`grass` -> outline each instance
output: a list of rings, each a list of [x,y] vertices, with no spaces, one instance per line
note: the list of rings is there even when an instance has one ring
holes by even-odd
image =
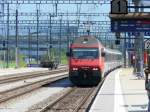
[[[62,55],[61,58],[61,64],[68,64],[68,61],[66,56]]]
[[[66,50],[63,49],[61,55],[61,64],[68,64],[68,60],[66,56]]]
[[[0,61],[0,68],[7,68],[7,63],[3,61]],[[8,63],[8,68],[15,68],[16,65],[14,61]]]
[[[61,54],[61,64],[68,64],[68,60],[66,56],[66,50],[64,49],[62,49]],[[25,61],[24,62],[25,56],[23,55],[19,55],[19,67],[26,67],[27,65]],[[16,67],[16,63],[14,59],[12,60],[14,61],[9,61],[8,66],[8,68],[15,68]],[[7,66],[7,62],[5,62],[2,60],[0,60],[0,68],[6,68]],[[38,62],[34,61],[29,62],[32,64],[36,64]],[[54,50],[53,53],[54,55]],[[44,58],[45,58],[45,57],[44,56]]]

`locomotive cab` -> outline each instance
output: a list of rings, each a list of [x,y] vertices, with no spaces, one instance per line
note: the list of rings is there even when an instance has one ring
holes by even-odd
[[[102,54],[101,49],[101,47],[99,42],[96,38],[90,37],[82,37],[77,39],[76,39],[74,43],[72,44],[70,48],[70,52],[66,53],[66,54],[69,58],[69,79],[76,85],[96,85],[101,81],[102,75],[102,71],[104,66],[103,61],[103,57],[101,55],[105,56],[103,55],[105,55],[104,51]]]
[[[112,70],[122,65],[121,56],[122,58],[122,53],[118,51],[109,49],[104,47],[100,42],[99,40],[92,36],[83,36],[75,39],[74,41],[70,46],[70,50],[67,54],[67,55],[69,58],[69,78],[73,84],[78,85],[87,85],[85,86],[97,85],[101,80],[104,76],[106,74]]]
[[[76,49],[72,49],[72,53],[71,60],[72,66],[70,68],[70,80],[77,85],[94,85],[98,84],[98,83],[101,79],[101,74],[100,70],[101,68],[99,66],[99,58],[100,58],[99,56],[100,52],[99,54],[99,49],[97,48],[74,48]]]

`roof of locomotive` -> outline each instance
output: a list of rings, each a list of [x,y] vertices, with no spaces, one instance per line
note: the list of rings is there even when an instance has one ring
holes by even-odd
[[[116,54],[121,55],[122,53],[120,51],[107,48],[105,48],[97,38],[93,36],[80,36],[82,37],[77,37],[71,45],[71,47],[76,47],[74,48],[79,47],[99,47],[99,46],[104,48],[104,51],[107,53]]]
[[[90,46],[94,47],[98,47],[99,45],[102,46],[102,45],[99,40],[94,37],[95,36],[82,36],[77,38],[76,38],[72,44],[72,47],[78,47],[82,46],[80,47],[84,46],[88,46],[87,47],[89,46],[92,47]]]

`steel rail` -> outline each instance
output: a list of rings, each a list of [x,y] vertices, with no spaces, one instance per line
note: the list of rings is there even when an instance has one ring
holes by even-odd
[[[91,95],[95,89],[96,88],[92,88],[89,92],[78,105],[76,105],[75,110],[72,111],[74,112],[78,112],[80,109],[88,99]]]
[[[89,104],[88,102],[89,106],[88,104],[87,107],[86,111],[91,103],[96,96],[102,85],[105,79],[104,77],[103,79],[99,84],[97,87],[92,87],[89,91],[80,102],[79,104],[75,106],[75,109],[71,112],[78,112],[87,101],[90,102]],[[48,109],[52,109],[51,108],[62,100],[63,100],[69,95],[77,89],[77,87],[74,87],[72,88],[67,92],[63,95],[56,99],[56,100],[49,104],[44,107],[39,111],[37,112],[46,112]],[[91,98],[93,99],[90,99]]]
[[[53,71],[48,71],[44,72],[46,71],[31,73],[19,73],[16,75],[2,76],[0,76],[0,84],[14,82],[20,80],[22,80],[32,78],[44,76],[48,75],[52,75],[56,73],[68,72],[67,71],[69,70],[65,69],[58,69],[60,70],[55,71],[57,70]]]
[[[40,87],[49,83],[53,83],[54,82],[68,77],[68,74],[65,73],[65,74],[58,76],[53,77],[44,79],[37,81],[29,83],[26,84],[18,87],[14,88],[4,91],[0,92],[0,103],[8,100],[12,98],[14,98],[20,95],[22,95],[26,93],[34,90],[40,88]]]
[[[60,101],[65,97],[71,93],[76,89],[74,88],[69,89],[65,94],[64,94],[51,103],[47,105],[44,107],[39,111],[37,112],[44,112],[48,109],[53,106]]]

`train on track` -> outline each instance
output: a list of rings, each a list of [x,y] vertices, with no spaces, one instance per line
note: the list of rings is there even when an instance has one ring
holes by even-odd
[[[69,57],[69,78],[73,84],[80,86],[83,85],[89,86],[93,85],[97,85],[100,82],[107,72],[110,72],[111,70],[116,68],[122,66],[122,53],[119,51],[105,48],[98,39],[97,39],[93,36],[82,36],[77,38],[76,38],[70,46],[70,48],[69,53],[68,51],[66,55]]]

